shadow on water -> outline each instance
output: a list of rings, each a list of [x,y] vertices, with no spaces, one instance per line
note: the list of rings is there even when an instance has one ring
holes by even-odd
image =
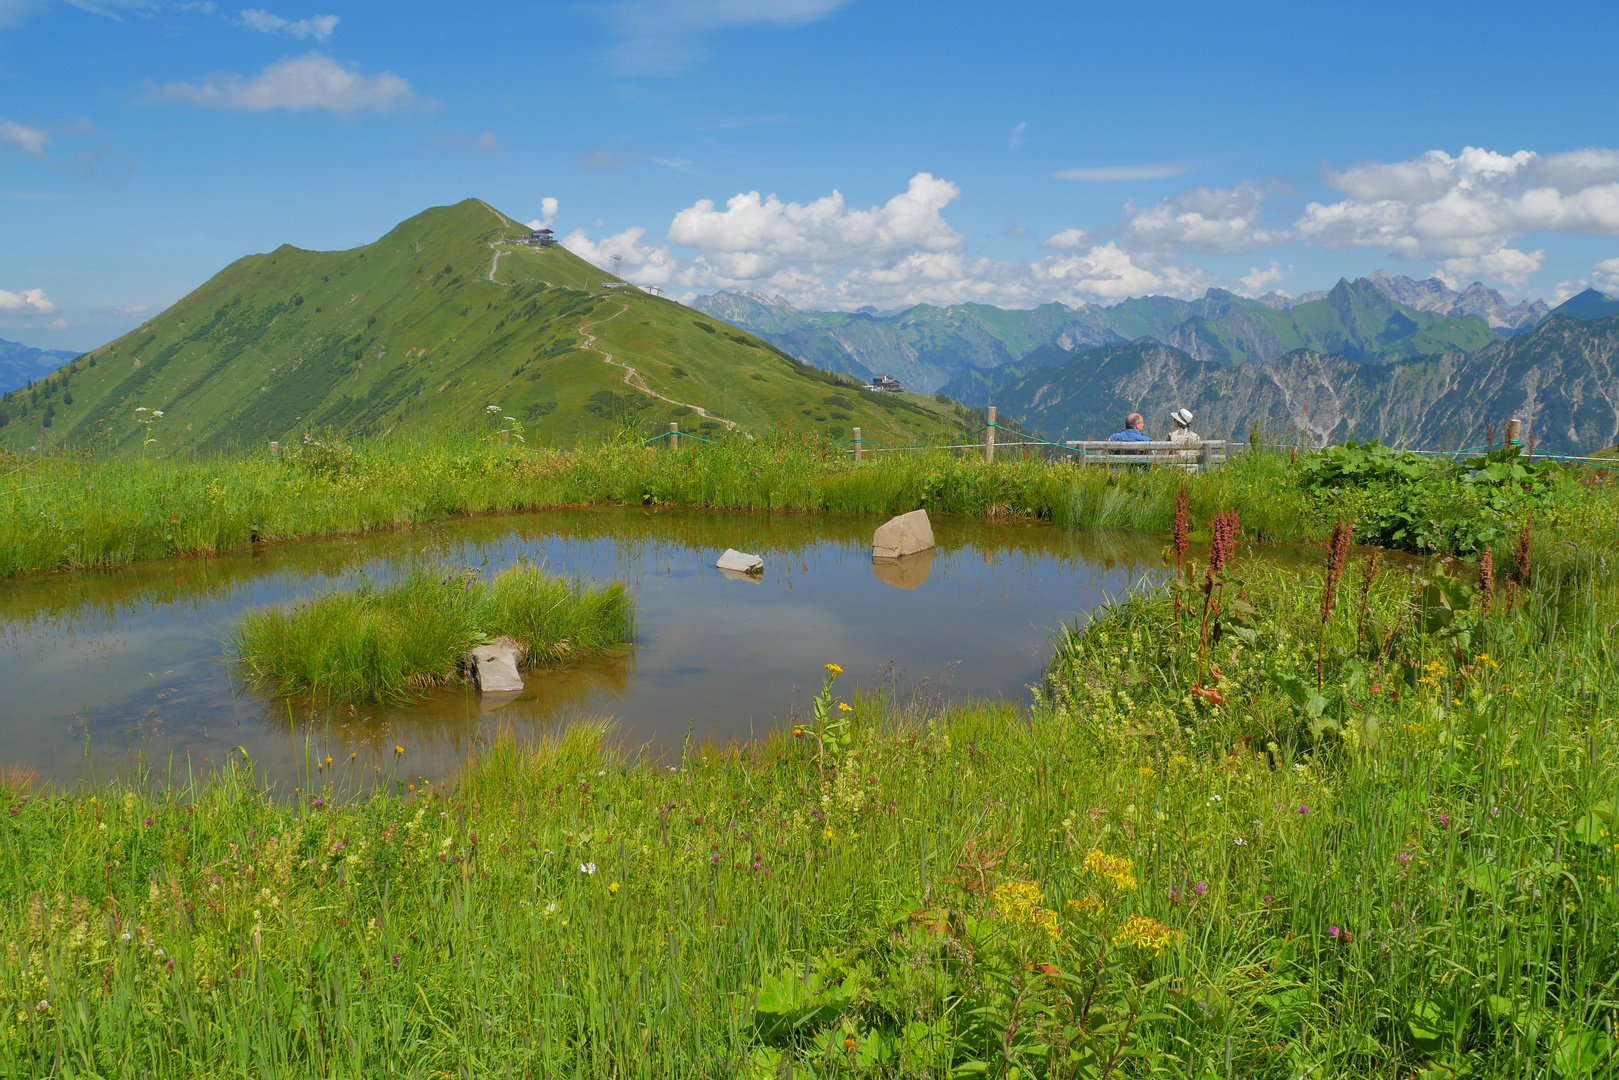
[[[1050,627],[1085,613],[1157,567],[1161,540],[1136,534],[1076,532],[1039,523],[936,520],[936,551],[873,565],[868,548],[877,518],[597,508],[466,520],[413,530],[266,548],[238,555],[165,561],[0,583],[0,683],[7,697],[0,727],[0,767],[18,765],[60,778],[124,768],[132,755],[205,771],[239,744],[274,778],[287,782],[317,759],[349,776],[409,780],[445,775],[498,727],[531,733],[584,717],[614,716],[624,741],[666,751],[687,736],[747,739],[808,705],[826,661],[839,661],[847,673],[839,688],[891,682],[901,694],[923,681],[950,696],[1022,699],[1048,657]],[[526,688],[512,700],[484,701],[469,687],[444,688],[411,705],[326,706],[306,700],[278,698],[235,680],[228,642],[233,625],[247,610],[390,578],[424,557],[489,573],[524,557],[572,578],[625,581],[636,597],[639,640],[632,649],[525,673]],[[763,555],[764,575],[727,577],[712,564],[726,546]]]

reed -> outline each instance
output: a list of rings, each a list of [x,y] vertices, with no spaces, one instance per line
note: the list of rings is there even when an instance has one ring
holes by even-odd
[[[451,572],[430,567],[414,567],[402,580],[387,587],[323,593],[290,609],[271,608],[248,615],[235,631],[235,646],[248,676],[273,686],[282,694],[312,694],[343,701],[398,700],[417,690],[461,679],[467,651],[498,636],[516,641],[531,662],[587,655],[628,641],[634,634],[633,604],[620,582],[596,587],[572,584],[529,563],[517,563],[484,583],[474,571]]]

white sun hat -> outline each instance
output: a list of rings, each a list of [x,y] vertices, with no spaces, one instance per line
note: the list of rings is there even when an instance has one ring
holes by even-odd
[[[1188,410],[1183,408],[1172,413],[1172,418],[1183,427],[1190,427],[1193,419],[1193,414]]]

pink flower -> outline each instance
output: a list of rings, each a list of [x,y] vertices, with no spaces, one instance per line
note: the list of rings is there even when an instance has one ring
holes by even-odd
[[[1410,852],[1405,851],[1401,851],[1396,857],[1401,864],[1408,864],[1411,858]]]
[[[1338,938],[1341,932],[1339,927],[1335,925],[1330,925],[1327,932],[1329,936],[1335,939]]]
[[[1310,808],[1308,804],[1301,804],[1298,808],[1298,812],[1301,816],[1309,813]]]
[[[1193,891],[1199,896],[1203,896],[1207,891],[1207,883],[1200,881],[1193,886]]]

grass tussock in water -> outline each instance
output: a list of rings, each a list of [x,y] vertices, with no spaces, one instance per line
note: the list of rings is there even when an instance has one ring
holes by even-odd
[[[589,654],[629,640],[634,634],[633,605],[621,582],[594,587],[572,584],[531,564],[519,563],[483,582],[475,572],[451,573],[424,567],[411,571],[402,581],[384,588],[325,593],[290,609],[272,608],[250,614],[237,629],[234,642],[247,672],[289,694],[313,693],[339,700],[380,700],[407,697],[411,691],[459,679],[470,648],[502,636],[516,641],[530,663]]]
[[[650,762],[613,750],[602,727],[576,726],[550,742],[493,745],[443,790],[346,792],[342,771],[316,773],[292,803],[267,797],[241,761],[207,784],[152,794],[144,787],[37,793],[0,778],[6,821],[0,868],[0,1069],[11,1075],[347,1077],[483,1076],[698,1077],[1121,1077],[1594,1078],[1614,1075],[1619,957],[1619,674],[1607,649],[1619,602],[1610,572],[1587,560],[1543,565],[1539,554],[1488,593],[1469,580],[1349,559],[1328,577],[1232,562],[1195,568],[1180,590],[1141,592],[1060,636],[1047,687],[1032,708],[904,702],[848,694],[836,669],[791,729],[744,748],[691,747],[678,762]]]
[[[1023,517],[1076,526],[1168,530],[1180,486],[1188,487],[1194,521],[1204,522],[1220,509],[1237,509],[1248,537],[1266,540],[1300,540],[1324,535],[1336,515],[1367,517],[1352,492],[1311,490],[1300,478],[1300,461],[1287,449],[1243,450],[1221,469],[1192,474],[1165,468],[1083,467],[1003,449],[992,466],[971,452],[894,452],[857,462],[825,440],[783,429],[751,440],[737,436],[670,450],[642,445],[636,436],[568,453],[530,451],[468,434],[410,435],[353,443],[313,440],[273,456],[79,460],[0,457],[0,576],[243,549],[253,544],[414,525],[461,515],[598,503],[888,515],[914,510],[979,517]],[[1612,486],[1600,485],[1535,511],[1537,528],[1619,544],[1619,501]],[[1492,509],[1473,500],[1459,503],[1458,515],[1487,512],[1517,520],[1522,508]]]

